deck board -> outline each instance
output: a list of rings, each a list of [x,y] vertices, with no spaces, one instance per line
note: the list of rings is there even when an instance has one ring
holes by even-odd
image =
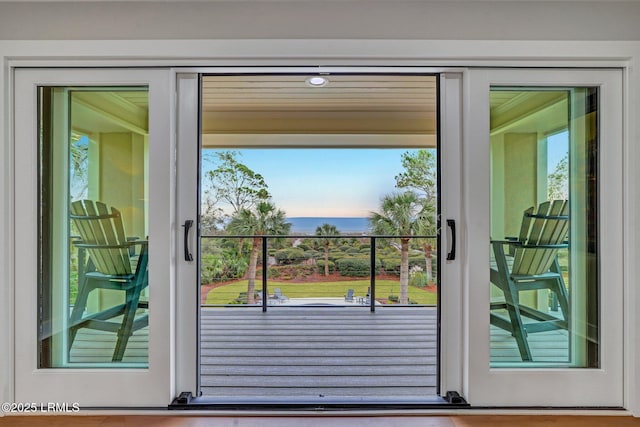
[[[380,308],[374,313],[362,308],[276,307],[265,313],[258,309],[236,308],[202,308],[201,320],[200,381],[203,394],[214,398],[237,397],[255,398],[274,397],[284,399],[288,397],[327,398],[426,398],[435,396],[437,379],[437,312],[435,308],[421,307],[398,308],[392,307]],[[71,352],[71,361],[79,363],[109,363],[116,340],[115,333],[80,329]],[[529,340],[535,360],[564,363],[569,359],[567,331],[549,331],[530,335]],[[506,331],[490,327],[491,362],[521,362],[514,339]],[[148,363],[148,328],[136,332],[131,338],[123,359],[127,363]]]
[[[379,309],[375,313],[359,308],[314,308],[270,307],[267,313],[242,309],[203,309],[201,336],[201,384],[204,395],[213,397],[236,396],[320,397],[325,398],[394,396],[433,397],[436,392],[437,371],[436,362],[437,312],[433,308]]]

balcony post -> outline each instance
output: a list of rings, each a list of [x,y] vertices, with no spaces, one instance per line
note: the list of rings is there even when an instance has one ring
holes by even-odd
[[[268,294],[267,292],[268,286],[267,287],[268,265],[267,237],[262,235],[262,263],[263,267],[262,274],[262,311],[265,312],[267,311]]]
[[[375,313],[375,269],[376,261],[375,263],[376,253],[376,238],[372,236],[370,239],[370,296],[369,294],[370,300],[370,311]]]

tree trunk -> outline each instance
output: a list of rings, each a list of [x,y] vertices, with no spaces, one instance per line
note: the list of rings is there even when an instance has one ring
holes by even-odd
[[[424,248],[425,260],[426,265],[424,266],[426,267],[425,272],[427,279],[429,285],[432,281],[432,245],[429,243],[425,243],[423,247]]]
[[[242,257],[243,247],[244,242],[244,238],[239,238],[238,241],[238,257]]]
[[[252,247],[248,269],[248,277],[247,300],[247,304],[255,304],[255,300],[254,296],[255,292],[255,281],[257,269],[257,265],[258,255],[260,250],[261,244],[261,239],[254,237]],[[263,298],[265,297],[263,294]]]
[[[329,267],[328,263],[329,259],[329,241],[327,241],[325,242],[324,261],[324,275],[327,276],[329,275]]]
[[[400,278],[400,291],[399,300],[400,304],[408,304],[408,290],[409,268],[409,239],[405,238],[401,238],[401,255]]]

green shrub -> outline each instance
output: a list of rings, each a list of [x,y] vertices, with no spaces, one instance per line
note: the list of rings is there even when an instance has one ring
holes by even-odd
[[[274,274],[276,275],[271,277],[276,277],[282,280],[302,279],[310,277],[314,272],[316,267],[312,265],[292,264],[286,265],[273,267],[269,268],[269,274]]]
[[[425,259],[424,255],[418,255],[416,256],[410,256],[409,259],[409,267],[410,269],[415,266],[418,266],[424,268],[425,264]]]
[[[398,303],[399,301],[399,296],[395,295],[389,295],[388,297],[388,301],[391,302]]]
[[[294,263],[299,262],[305,259],[305,254],[303,250],[299,248],[287,248],[276,251],[275,256],[276,261],[282,265],[288,265]]]
[[[247,304],[247,293],[246,291],[244,292],[240,292],[237,298],[230,302],[228,303],[231,304]],[[259,295],[257,291],[254,294],[254,300],[258,300],[257,299]]]
[[[422,288],[428,286],[429,284],[427,277],[425,273],[421,271],[415,271],[411,270],[410,272],[409,279],[409,285]]]
[[[217,255],[209,253],[203,253],[201,256],[201,283],[206,284],[218,281],[223,281],[236,279],[244,277],[248,266],[246,258],[224,253]]]
[[[382,258],[381,260],[385,273],[389,274],[393,274],[399,276],[400,274],[400,266],[401,262],[399,257],[395,258]]]
[[[312,250],[305,250],[304,253],[304,259],[309,259],[317,257],[317,252]]]
[[[380,258],[386,274],[400,275],[401,260],[399,254],[397,256]],[[424,256],[410,256],[409,259],[409,268],[410,270],[416,266],[424,267],[425,263],[425,259]]]
[[[341,251],[337,250],[334,250],[329,252],[329,260],[335,262],[340,259],[347,257],[349,256],[345,253]],[[324,254],[321,256],[324,257]]]
[[[269,267],[268,270],[268,278],[276,278],[280,277],[280,272],[278,268],[274,267]]]
[[[319,259],[316,264],[317,270],[318,272],[323,274],[324,272],[324,259]],[[334,262],[330,260],[328,262],[329,270],[330,274],[334,272],[335,272],[336,266]]]
[[[347,257],[336,260],[335,265],[341,276],[356,277],[366,277],[370,275],[370,258],[358,257]],[[375,275],[380,272],[381,263],[376,259]]]

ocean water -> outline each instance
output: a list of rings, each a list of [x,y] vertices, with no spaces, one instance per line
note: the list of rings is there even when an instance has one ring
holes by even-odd
[[[314,234],[317,227],[326,223],[335,226],[340,233],[369,233],[369,225],[368,218],[364,217],[289,217],[286,221],[292,224],[291,234]]]

